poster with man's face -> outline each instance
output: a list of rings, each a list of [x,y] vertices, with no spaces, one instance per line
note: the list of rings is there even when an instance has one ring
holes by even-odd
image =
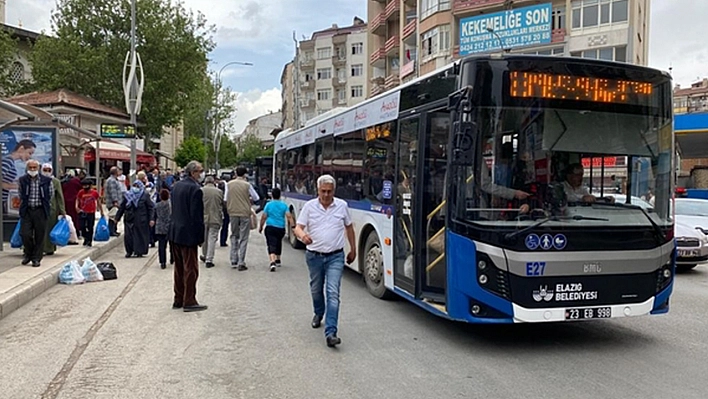
[[[25,172],[26,162],[31,159],[37,160],[40,164],[51,163],[56,171],[54,152],[55,129],[17,127],[6,129],[0,133],[0,148],[2,156],[2,195],[3,215],[19,216],[20,202],[18,188],[18,180]]]

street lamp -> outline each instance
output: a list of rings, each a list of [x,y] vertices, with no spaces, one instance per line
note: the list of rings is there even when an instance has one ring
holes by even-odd
[[[232,65],[253,66],[253,63],[249,62],[232,61],[223,65],[217,74],[216,80],[214,84],[215,96],[214,126],[214,139],[215,161],[215,169],[218,173],[219,165],[219,153],[220,144],[218,112],[219,100],[219,85],[221,81],[220,77],[225,68]],[[206,142],[206,137],[205,138],[205,144]]]
[[[493,28],[489,27],[488,26],[486,30],[496,36],[496,37],[499,41],[501,49],[505,52],[508,53],[510,52],[510,49],[504,48],[504,46],[503,42],[501,38],[498,34]]]

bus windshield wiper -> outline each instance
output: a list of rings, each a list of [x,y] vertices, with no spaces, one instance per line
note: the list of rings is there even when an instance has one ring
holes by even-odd
[[[555,221],[576,220],[578,221],[583,220],[608,221],[609,219],[604,218],[588,217],[580,215],[576,215],[572,216],[566,217],[551,216],[547,217],[536,222],[522,229],[505,235],[505,239],[509,240],[514,238],[519,235],[534,229],[550,221]]]
[[[657,235],[663,242],[666,238],[666,236],[661,229],[661,227],[655,222],[644,208],[637,205],[632,204],[620,203],[610,203],[596,202],[592,205],[597,205],[604,206],[624,208],[629,209],[633,209],[641,211],[643,215],[647,218],[650,223],[655,231]]]

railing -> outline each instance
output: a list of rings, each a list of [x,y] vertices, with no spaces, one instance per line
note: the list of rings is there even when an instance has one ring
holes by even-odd
[[[369,28],[372,33],[376,35],[380,35],[385,34],[385,22],[386,20],[385,15],[385,11],[383,11],[373,18],[369,25]]]
[[[406,25],[403,30],[402,36],[404,40],[405,39],[415,32],[416,32],[417,26],[417,18],[412,18]]]
[[[560,28],[562,29],[553,29],[552,32],[551,41],[552,43],[563,42],[565,41],[565,37],[567,33],[566,29],[564,28]]]
[[[388,53],[392,50],[398,47],[400,47],[400,39],[398,35],[395,35],[391,37],[385,42],[385,46],[384,49],[386,53]]]
[[[452,10],[454,14],[465,12],[472,11],[493,6],[497,5],[501,5],[505,3],[505,0],[453,0]]]
[[[399,73],[394,73],[386,77],[385,82],[385,88],[388,89],[398,86],[400,83]]]
[[[391,0],[387,5],[385,9],[385,20],[387,20],[398,13],[400,10],[400,0]]]
[[[370,61],[372,64],[384,58],[385,58],[386,53],[384,48],[380,48],[377,50],[373,51],[370,57]]]
[[[372,86],[370,93],[371,96],[374,96],[379,94],[385,91],[385,90],[384,86],[380,85],[376,85]]]

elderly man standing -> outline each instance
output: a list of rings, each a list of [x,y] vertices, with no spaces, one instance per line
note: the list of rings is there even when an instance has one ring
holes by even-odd
[[[198,182],[204,170],[201,164],[196,161],[190,161],[185,168],[187,177],[174,184],[172,196],[172,223],[168,234],[172,255],[175,262],[174,277],[174,296],[173,309],[184,308],[184,312],[190,312],[206,310],[208,306],[199,304],[196,299],[196,285],[198,277],[198,246],[204,242],[204,235],[199,233],[204,231],[204,213],[203,192]]]
[[[356,259],[355,235],[347,203],[340,199],[334,197],[335,181],[331,175],[322,175],[317,181],[318,197],[307,202],[298,216],[295,234],[300,241],[307,245],[306,262],[308,266],[310,278],[310,288],[314,310],[314,316],[311,324],[312,328],[319,328],[322,320],[326,314],[325,331],[326,343],[328,347],[334,347],[342,342],[337,335],[337,329],[340,299],[340,286],[344,265],[345,231],[350,248],[345,261],[350,264]],[[323,292],[326,283],[326,300]]]
[[[224,196],[221,190],[215,184],[215,180],[213,176],[207,176],[202,189],[203,193],[204,213],[205,235],[205,241],[202,247],[202,254],[201,258],[206,264],[206,268],[210,268],[214,267],[214,254],[223,218],[222,210],[224,201]]]
[[[237,268],[240,272],[248,269],[245,264],[245,260],[248,242],[251,226],[252,204],[258,201],[259,197],[253,186],[248,182],[246,176],[247,170],[243,166],[236,169],[237,178],[231,181],[227,184],[224,196],[231,226],[231,247],[230,252],[231,264],[233,268]]]
[[[20,177],[19,182],[21,229],[21,234],[24,250],[22,265],[26,265],[31,261],[33,267],[39,267],[42,259],[48,219],[51,211],[50,198],[51,200],[52,179],[43,175],[39,174],[40,163],[34,159],[26,162],[26,175]]]
[[[50,241],[49,234],[56,224],[58,220],[58,216],[66,216],[65,204],[60,180],[53,175],[53,167],[51,163],[44,163],[42,166],[42,174],[52,180],[50,208],[50,214],[46,230],[44,246],[44,251],[45,255],[53,255],[56,250],[56,246]]]
[[[117,229],[117,224],[115,219],[115,215],[120,207],[123,197],[123,193],[125,190],[125,186],[118,179],[120,172],[119,168],[114,166],[110,170],[110,176],[106,181],[105,192],[106,204],[109,215],[114,215],[109,220],[109,227],[110,235],[115,237],[119,236]]]

